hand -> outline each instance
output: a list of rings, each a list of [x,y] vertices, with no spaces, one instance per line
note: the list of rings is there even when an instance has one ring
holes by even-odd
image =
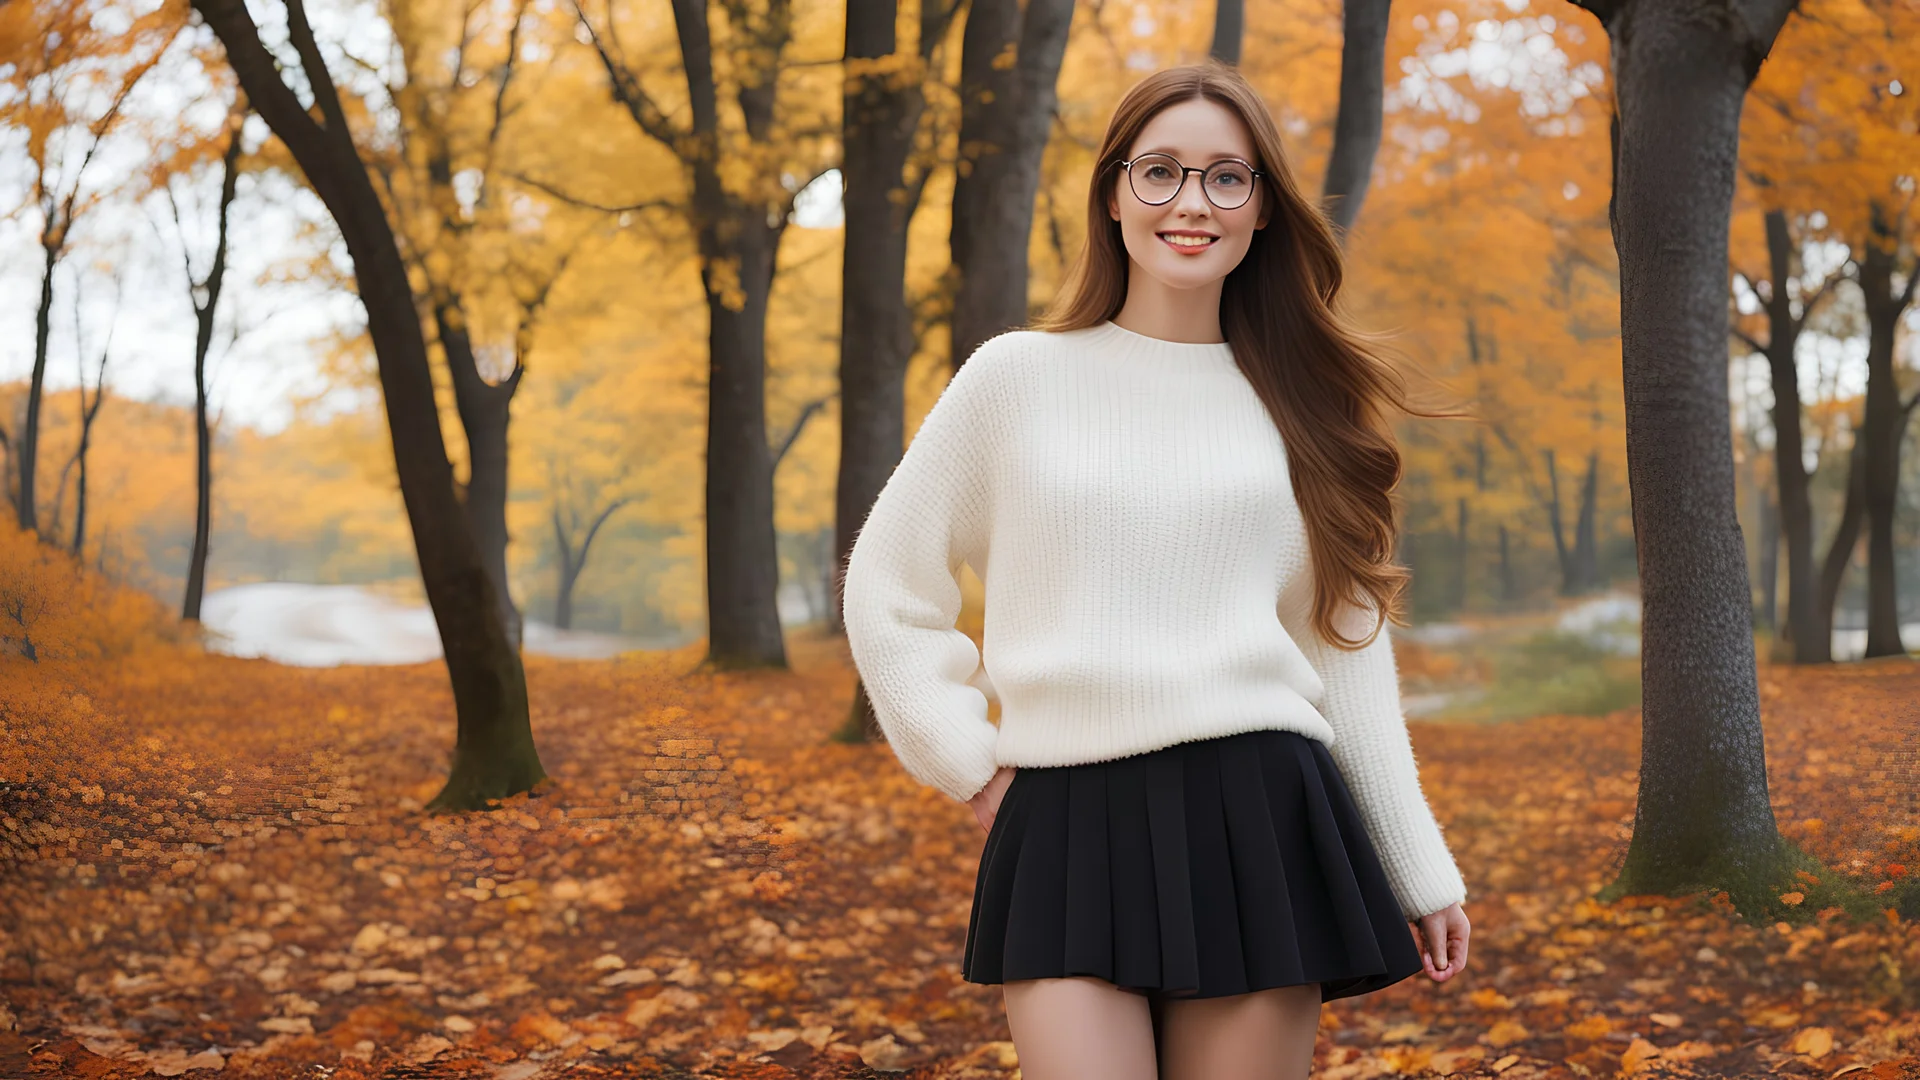
[[[967,802],[974,811],[983,831],[990,832],[1007,789],[1011,783],[1017,768],[1008,766],[1000,768],[984,788]]]
[[[1425,972],[1436,982],[1444,982],[1463,970],[1467,960],[1470,925],[1459,902],[1410,922],[1417,923],[1415,938],[1420,945]]]

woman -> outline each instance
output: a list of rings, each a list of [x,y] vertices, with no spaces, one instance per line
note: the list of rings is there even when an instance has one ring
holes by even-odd
[[[1410,411],[1392,374],[1332,310],[1341,280],[1340,252],[1324,215],[1298,191],[1265,104],[1235,70],[1212,62],[1160,71],[1131,89],[1114,112],[1091,183],[1087,243],[1055,307],[1031,327],[988,340],[949,382],[870,510],[850,557],[844,584],[845,630],[879,723],[908,773],[971,806],[986,831],[961,972],[968,981],[999,985],[1026,1080],[1306,1077],[1323,1001],[1374,991],[1423,970],[1436,982],[1457,976],[1468,953],[1464,884],[1423,794],[1405,725],[1388,629],[1409,574],[1392,564],[1392,491],[1402,466],[1384,417],[1388,404]],[[964,561],[986,582],[984,656],[954,624],[962,603],[954,573]]]

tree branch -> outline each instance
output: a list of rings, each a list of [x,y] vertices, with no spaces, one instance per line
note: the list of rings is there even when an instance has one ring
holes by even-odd
[[[351,143],[351,136],[340,100],[304,10],[304,0],[284,0],[288,17],[289,37],[300,57],[302,67],[317,105],[325,121],[324,128]]]
[[[257,110],[297,158],[311,159],[324,152],[319,144],[325,132],[280,76],[278,63],[263,44],[243,0],[192,0],[194,7],[222,41],[229,62]]]
[[[655,210],[680,210],[682,206],[670,200],[651,200],[625,205],[607,205],[573,195],[537,179],[517,172],[506,174],[512,179],[542,192],[562,202],[575,207],[610,214]]]
[[[609,77],[615,99],[626,108],[643,131],[661,143],[671,152],[684,159],[682,143],[689,135],[677,129],[647,93],[624,63],[616,59],[581,7],[578,0],[573,0],[573,6],[580,24],[585,30]]]

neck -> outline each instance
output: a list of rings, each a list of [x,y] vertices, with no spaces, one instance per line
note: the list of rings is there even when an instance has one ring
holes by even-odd
[[[1133,332],[1171,342],[1200,344],[1224,342],[1220,319],[1220,299],[1225,278],[1217,279],[1207,285],[1190,289],[1173,288],[1154,278],[1135,262],[1130,268],[1128,292],[1122,307],[1112,320],[1116,325]]]

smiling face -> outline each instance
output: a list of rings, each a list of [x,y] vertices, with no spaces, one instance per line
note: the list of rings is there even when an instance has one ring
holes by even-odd
[[[1133,267],[1177,291],[1213,286],[1235,268],[1248,251],[1255,230],[1266,226],[1270,202],[1262,179],[1254,178],[1252,196],[1240,207],[1224,211],[1207,198],[1200,173],[1189,173],[1175,198],[1158,206],[1145,203],[1135,192],[1125,169],[1115,166],[1108,196],[1108,213],[1119,225]],[[1127,152],[1128,161],[1149,153],[1168,154],[1183,166],[1203,170],[1225,159],[1236,159],[1260,167],[1251,136],[1235,112],[1209,99],[1196,97],[1167,107],[1150,119]],[[1162,176],[1140,176],[1142,191],[1148,182]],[[1222,201],[1229,201],[1223,188],[1215,192]]]

